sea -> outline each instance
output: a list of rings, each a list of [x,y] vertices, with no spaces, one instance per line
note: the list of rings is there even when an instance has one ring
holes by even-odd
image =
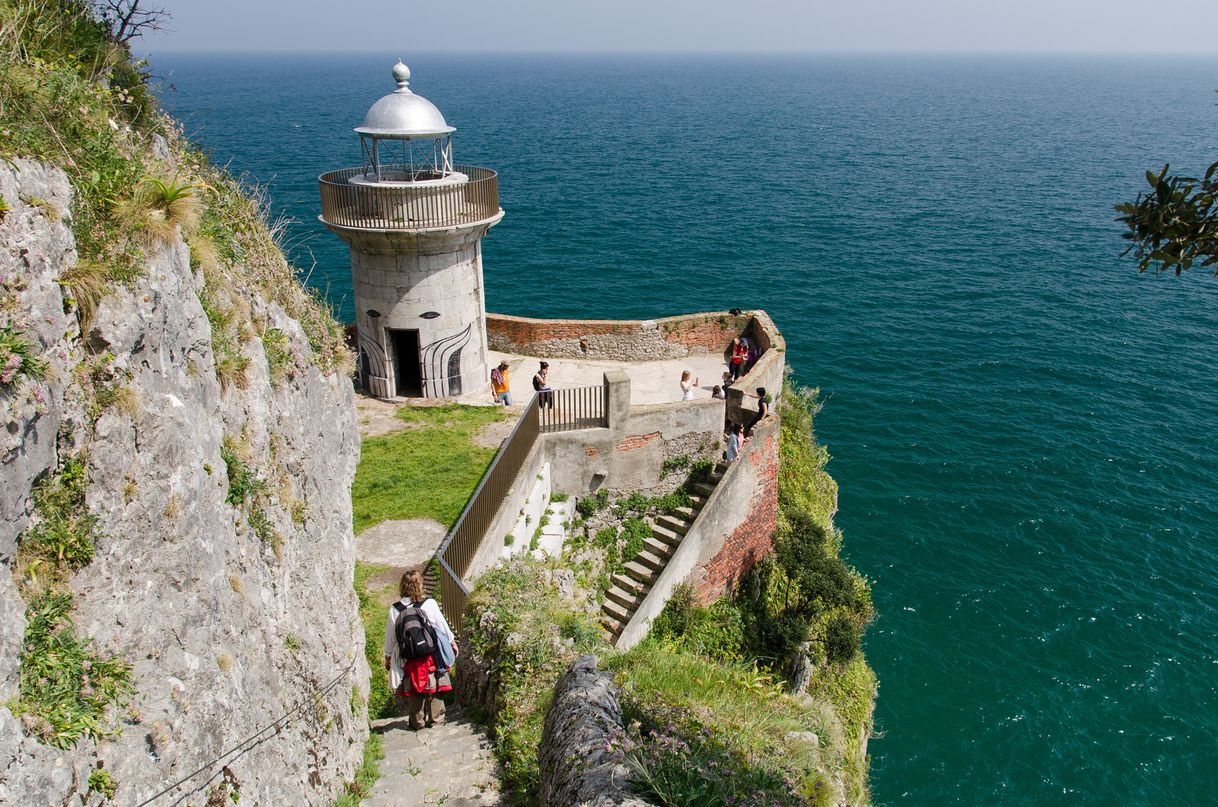
[[[1218,57],[987,55],[522,55],[410,53],[166,54],[151,59],[165,104],[217,161],[267,191],[271,215],[290,219],[284,242],[309,283],[326,293],[341,318],[353,316],[347,248],[319,225],[318,173],[360,163],[356,127],[370,103],[394,88],[389,68],[402,55],[413,71],[412,88],[435,103],[454,127],[455,160],[498,169],[505,219],[483,240],[488,309],[527,316],[637,319],[734,307],[767,309],[785,335],[795,379],[822,392],[817,434],[832,452],[846,557],[871,580],[878,615],[863,644],[880,682],[871,750],[872,794],[877,805],[1162,805],[1218,803],[1218,283],[1206,269],[1175,275],[1138,274],[1112,207],[1145,189],[1147,168],[1200,172],[1218,157]]]

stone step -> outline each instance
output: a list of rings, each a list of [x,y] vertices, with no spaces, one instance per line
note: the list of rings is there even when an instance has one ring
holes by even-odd
[[[683,537],[683,534],[654,524],[652,528],[652,533],[654,537],[667,544],[674,547],[680,543]]]
[[[639,599],[643,597],[648,589],[648,587],[628,575],[615,573],[610,576],[612,586]]]
[[[673,551],[673,547],[666,542],[654,536],[645,539],[644,544],[646,551],[652,554],[665,559],[665,563],[669,559]]]
[[[700,511],[706,503],[707,499],[705,496],[691,494],[689,498],[690,498],[692,508],[696,511]]]
[[[656,570],[644,565],[636,559],[629,562],[625,563],[625,570],[628,575],[635,580],[648,586],[653,583],[658,575]]]
[[[667,514],[682,519],[688,522],[692,522],[701,510],[701,505],[696,508],[690,507],[678,507]]]
[[[635,609],[641,598],[638,593],[632,590],[625,590],[615,585],[609,588],[605,593],[606,600],[610,600],[632,611]]]
[[[693,490],[709,498],[709,497],[714,491],[714,485],[703,482],[697,482],[692,485]]]
[[[601,625],[612,637],[616,638],[621,632],[624,626],[622,623],[608,617],[603,617],[601,620]]]
[[[652,570],[657,574],[662,571],[667,564],[667,556],[657,556],[647,551],[642,551],[632,560]]]
[[[602,614],[623,624],[629,621],[633,611],[616,602],[606,599],[602,604]]]
[[[663,515],[656,518],[655,524],[668,530],[683,535],[687,534],[690,527],[690,523],[676,516],[670,515]]]

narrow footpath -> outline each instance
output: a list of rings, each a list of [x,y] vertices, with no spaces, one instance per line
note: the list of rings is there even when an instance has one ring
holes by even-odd
[[[495,764],[490,741],[482,728],[466,718],[458,705],[450,704],[444,724],[417,731],[410,730],[404,717],[374,721],[372,730],[382,735],[384,758],[380,764],[381,775],[369,794],[362,802],[363,807],[414,807],[418,805],[443,805],[447,807],[489,807],[500,804]]]
[[[374,720],[371,729],[382,736],[383,759],[379,763],[380,777],[360,804],[364,807],[416,807],[420,805],[443,805],[447,807],[490,807],[500,804],[497,767],[486,731],[466,717],[458,704],[449,703],[444,724],[415,732],[408,728],[406,717]],[[427,518],[384,522],[364,530],[356,539],[358,559],[385,568],[368,583],[369,591],[387,593],[381,604],[387,608],[403,571],[423,564],[432,556],[445,533],[445,526]],[[357,401],[362,438],[390,434],[408,428],[396,416],[398,405],[360,396]],[[516,421],[494,423],[473,439],[480,444],[496,448]]]

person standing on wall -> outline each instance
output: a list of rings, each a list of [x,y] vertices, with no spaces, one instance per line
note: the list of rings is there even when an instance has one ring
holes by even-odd
[[[539,408],[554,408],[554,397],[553,392],[548,384],[548,373],[549,363],[541,360],[538,372],[534,376],[532,380],[533,388],[539,394]]]
[[[458,654],[457,643],[447,622],[434,599],[426,597],[421,574],[415,569],[402,574],[399,585],[400,599],[389,606],[384,646],[385,667],[389,674],[389,684],[412,731],[444,722],[445,704],[437,694],[453,689],[449,672]],[[420,724],[420,711],[425,722]]]
[[[500,362],[498,366],[491,371],[490,377],[494,399],[496,403],[501,403],[505,406],[512,406],[512,400],[509,388],[509,363],[505,360]]]

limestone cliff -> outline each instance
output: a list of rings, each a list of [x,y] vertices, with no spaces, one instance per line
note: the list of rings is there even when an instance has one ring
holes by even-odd
[[[0,165],[0,328],[30,351],[25,373],[16,358],[0,371],[0,583],[0,804],[100,804],[107,790],[117,804],[141,804],[184,776],[200,772],[152,803],[327,804],[355,768],[367,730],[363,705],[368,677],[352,577],[354,554],[349,491],[359,453],[350,378],[316,359],[309,336],[275,297],[241,282],[241,254],[233,259],[224,296],[229,318],[214,316],[216,275],[203,271],[179,233],[146,244],[132,280],[96,289],[63,286],[79,260],[70,220],[73,189],[64,173],[41,162],[18,159]],[[83,518],[90,526],[94,552],[64,580],[75,626],[59,624],[54,634],[91,642],[90,657],[124,666],[130,686],[106,708],[99,725],[57,738],[53,721],[26,705],[29,693],[48,680],[24,680],[38,660],[26,624],[35,593],[46,587],[47,564],[21,547],[33,529],[49,530],[49,486],[60,484],[67,468],[83,469]],[[241,330],[240,338],[218,346],[219,323]],[[93,693],[87,658],[76,698]],[[217,363],[235,361],[240,373],[217,372]]]

